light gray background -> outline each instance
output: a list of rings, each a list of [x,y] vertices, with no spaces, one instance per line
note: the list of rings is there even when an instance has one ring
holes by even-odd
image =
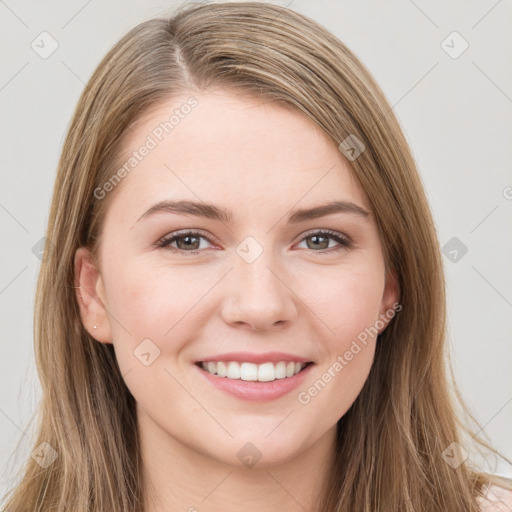
[[[452,262],[454,247],[447,246],[445,261],[448,294],[449,330],[454,369],[463,395],[495,447],[512,460],[511,310],[512,298],[510,221],[512,217],[511,130],[512,95],[511,48],[512,5],[506,1],[428,1],[396,0],[380,2],[366,0],[334,1],[276,0],[320,22],[347,44],[372,72],[392,104],[415,155],[434,214],[441,246],[456,236],[467,248],[467,253]],[[35,285],[40,262],[31,249],[44,235],[55,174],[63,139],[80,93],[101,58],[122,35],[140,21],[169,12],[175,2],[154,0],[144,2],[83,0],[47,2],[0,0],[0,47],[3,53],[0,74],[0,168],[1,176],[0,199],[1,244],[0,277],[1,344],[0,349],[0,495],[5,489],[15,460],[11,455],[19,438],[23,441],[16,455],[21,463],[30,453],[29,431],[24,432],[41,394],[33,357],[32,320]],[[30,47],[44,30],[50,33],[60,46],[45,60]],[[463,48],[452,32],[457,30],[470,46],[457,58],[450,57],[441,46],[443,40],[452,54]],[[494,471],[511,477],[512,466],[502,461]]]

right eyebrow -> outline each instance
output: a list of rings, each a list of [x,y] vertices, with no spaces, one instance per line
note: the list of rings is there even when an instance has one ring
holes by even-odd
[[[165,200],[157,203],[144,213],[137,221],[138,222],[143,219],[160,212],[175,213],[203,217],[215,220],[219,220],[226,223],[230,223],[233,219],[233,214],[229,211],[212,204],[201,202],[187,201],[183,200],[179,201],[173,201]]]

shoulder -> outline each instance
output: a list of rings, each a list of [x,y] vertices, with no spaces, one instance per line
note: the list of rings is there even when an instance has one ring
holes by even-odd
[[[512,512],[512,488],[509,484],[506,488],[496,485],[490,485],[485,493],[485,497],[479,498],[479,503],[481,512]]]

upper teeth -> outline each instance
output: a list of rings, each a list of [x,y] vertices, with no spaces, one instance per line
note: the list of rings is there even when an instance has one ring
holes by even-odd
[[[257,381],[266,382],[293,376],[301,371],[306,365],[306,363],[292,362],[287,363],[283,362],[274,363],[270,362],[259,364],[244,362],[214,362],[210,361],[201,363],[203,369],[212,374],[233,379],[240,379],[246,381]]]

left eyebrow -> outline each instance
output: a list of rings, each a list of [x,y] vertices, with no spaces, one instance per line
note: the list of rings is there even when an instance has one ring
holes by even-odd
[[[209,203],[189,201],[172,201],[164,200],[154,205],[141,216],[136,222],[158,213],[163,212],[197,216],[229,223],[234,219],[233,212]],[[344,213],[353,214],[366,219],[370,216],[370,212],[352,202],[340,201],[334,201],[306,209],[300,209],[292,211],[288,216],[287,221],[290,224],[295,224],[309,220],[337,213]]]
[[[288,223],[293,224],[337,213],[345,213],[354,214],[363,218],[366,219],[370,216],[370,212],[352,202],[340,201],[334,201],[308,209],[301,209],[291,212],[288,217]]]

